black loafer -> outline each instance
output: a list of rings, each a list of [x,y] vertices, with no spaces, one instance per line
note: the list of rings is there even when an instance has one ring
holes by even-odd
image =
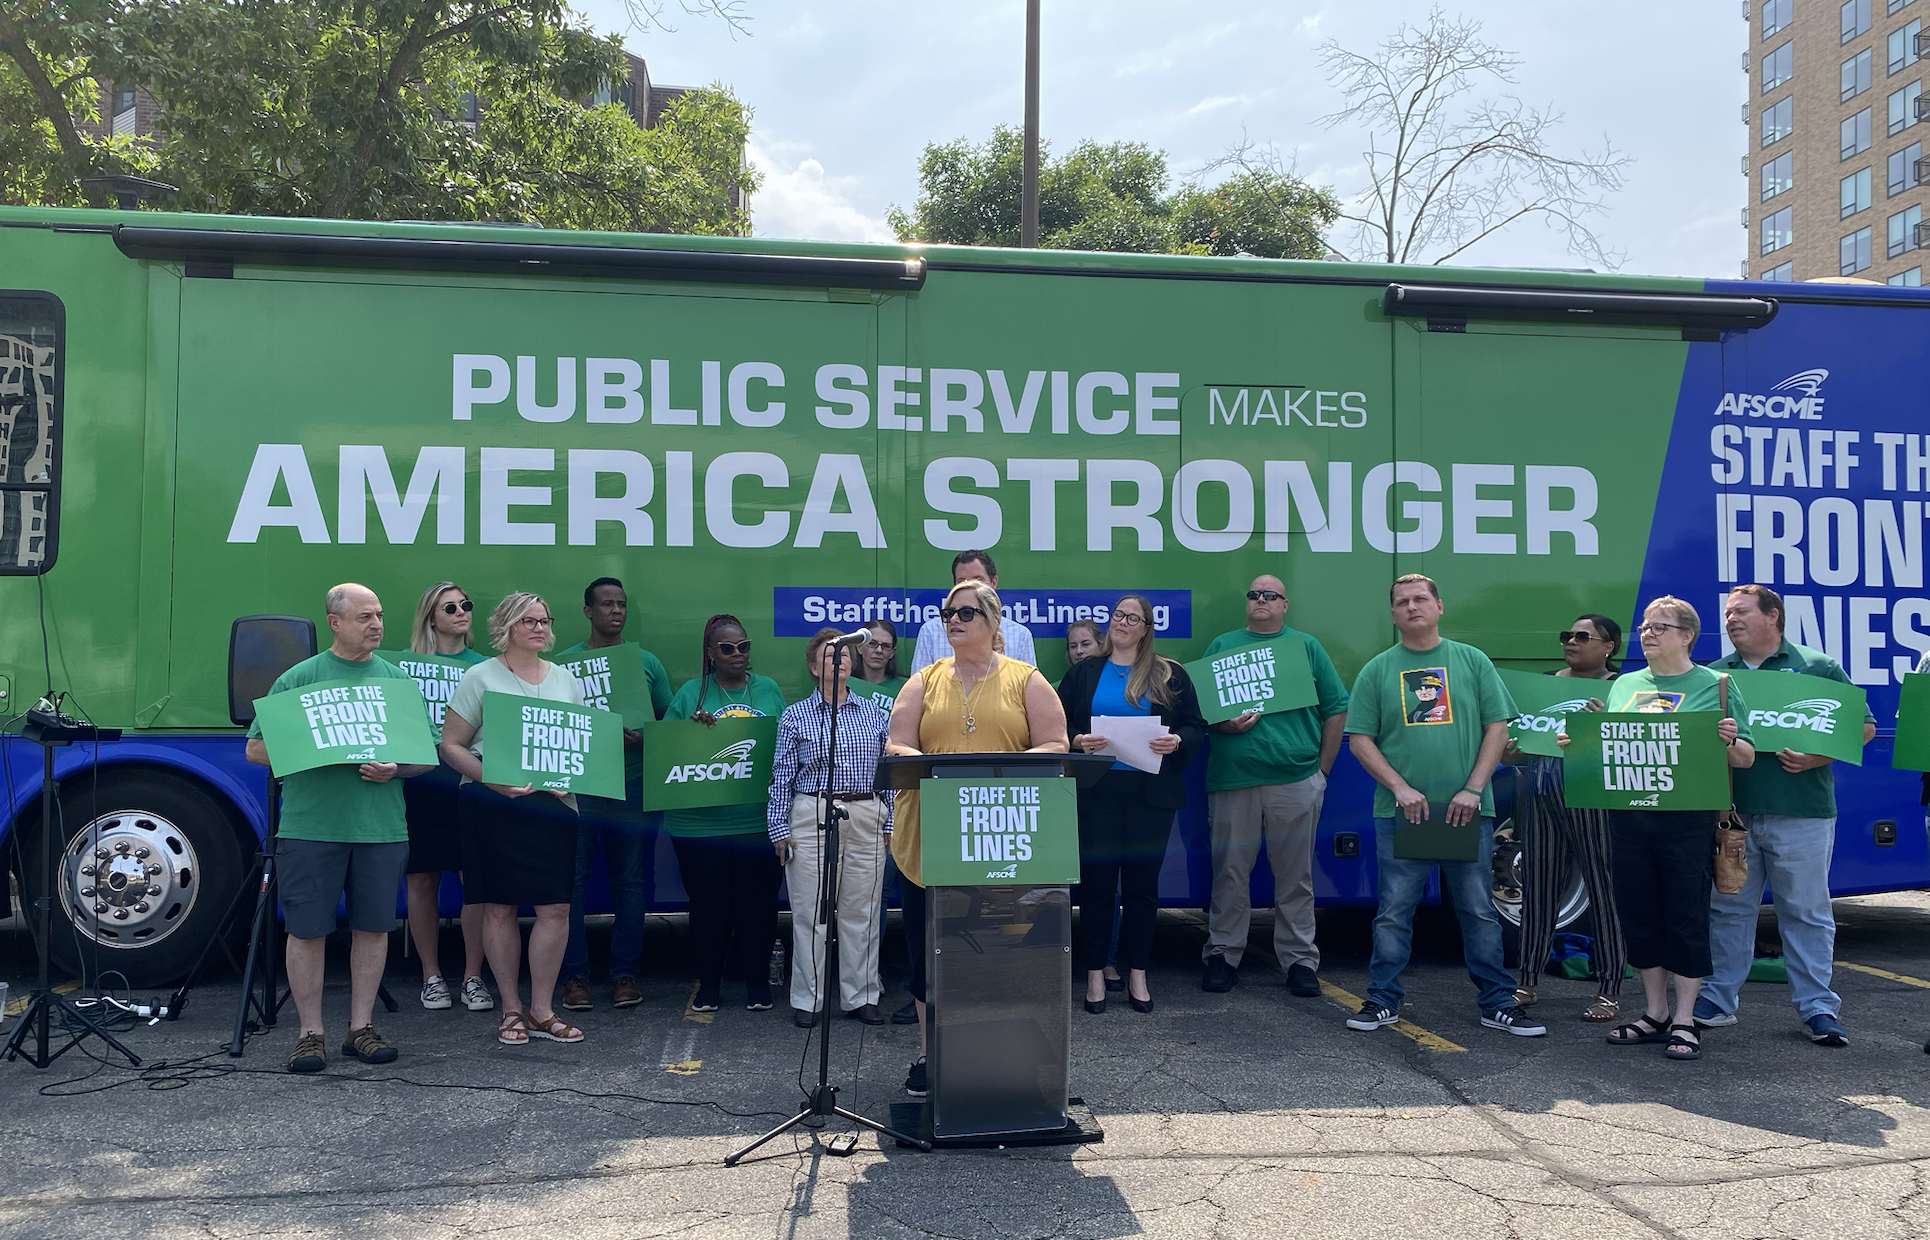
[[[1123,992],[1126,988],[1126,984],[1124,978],[1114,978],[1110,977],[1104,979],[1105,989],[1109,992]]]
[[[1150,998],[1143,1000],[1132,998],[1129,994],[1128,999],[1129,1005],[1134,1011],[1142,1013],[1150,1013],[1154,1007],[1154,1001]]]
[[[890,1018],[890,1023],[897,1025],[916,1025],[918,1021],[916,1006],[916,1000],[910,1000],[901,1008],[894,1011]]]
[[[818,1014],[809,1010],[793,1008],[793,1014],[794,1024],[801,1028],[812,1028],[817,1024]]]
[[[885,1017],[875,1003],[862,1005],[857,1008],[847,1010],[844,1015],[850,1019],[855,1019],[868,1026],[880,1026],[886,1023]]]
[[[1313,968],[1304,964],[1296,964],[1288,968],[1286,975],[1287,987],[1291,995],[1298,997],[1318,998],[1321,994],[1317,973]]]

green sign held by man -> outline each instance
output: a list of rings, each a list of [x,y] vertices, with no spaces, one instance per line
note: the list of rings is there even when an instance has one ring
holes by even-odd
[[[258,699],[253,705],[276,777],[325,766],[379,762],[406,765],[435,765],[438,757],[422,695],[412,680],[372,678],[323,682]]]
[[[1297,635],[1283,639],[1260,643],[1225,651],[1183,665],[1196,686],[1203,717],[1209,724],[1227,721],[1247,712],[1267,714],[1315,705],[1319,700],[1304,639]]]

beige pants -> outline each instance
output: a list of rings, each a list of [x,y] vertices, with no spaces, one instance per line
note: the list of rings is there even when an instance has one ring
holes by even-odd
[[[881,893],[888,843],[882,833],[884,807],[878,800],[839,803],[851,815],[839,825],[840,850],[837,899],[838,981],[842,1009],[848,1010],[879,1002],[882,992],[879,966]],[[785,871],[792,916],[793,943],[790,1000],[793,1007],[814,1012],[823,1006],[818,990],[827,928],[817,924],[819,881],[823,852],[819,805],[815,798],[799,795],[793,798],[789,819],[793,855]]]
[[[1213,874],[1208,918],[1209,938],[1202,957],[1220,955],[1237,968],[1249,941],[1251,914],[1250,881],[1260,848],[1264,842],[1273,877],[1275,894],[1274,951],[1282,971],[1298,963],[1317,970],[1320,958],[1315,942],[1315,906],[1311,869],[1315,831],[1324,799],[1327,779],[1317,771],[1306,779],[1292,784],[1265,785],[1210,793],[1210,843]]]

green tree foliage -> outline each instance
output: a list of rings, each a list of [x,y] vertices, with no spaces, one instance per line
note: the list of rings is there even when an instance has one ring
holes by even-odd
[[[670,105],[657,128],[642,131],[618,102],[582,107],[628,74],[619,40],[596,35],[556,0],[81,0],[103,5],[104,17],[68,50],[71,74],[146,87],[162,104],[152,142],[104,144],[80,134],[78,148],[55,132],[43,100],[36,118],[52,172],[0,181],[0,191],[16,202],[70,200],[71,169],[81,165],[139,172],[180,187],[171,206],[216,212],[374,219],[539,220],[550,227],[713,233],[748,233],[747,202],[758,178],[740,163],[750,111],[721,85],[695,91]],[[0,77],[0,107],[8,106],[8,81]]]
[[[1275,169],[1249,168],[1213,187],[1183,184],[1171,192],[1165,154],[1140,143],[1099,144],[1087,140],[1056,161],[1042,143],[1040,178],[1040,245],[1045,248],[1152,253],[1318,257],[1327,251],[1321,236],[1339,215],[1340,205],[1330,192]],[[963,140],[926,146],[919,165],[920,194],[912,212],[893,206],[887,218],[899,239],[961,245],[1016,246],[1019,241],[1022,133],[999,125],[982,145]]]

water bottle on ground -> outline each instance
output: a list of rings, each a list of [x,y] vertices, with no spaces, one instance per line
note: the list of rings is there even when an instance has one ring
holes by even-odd
[[[782,937],[777,937],[774,941],[769,960],[768,982],[774,988],[785,985],[787,964],[785,947]]]

